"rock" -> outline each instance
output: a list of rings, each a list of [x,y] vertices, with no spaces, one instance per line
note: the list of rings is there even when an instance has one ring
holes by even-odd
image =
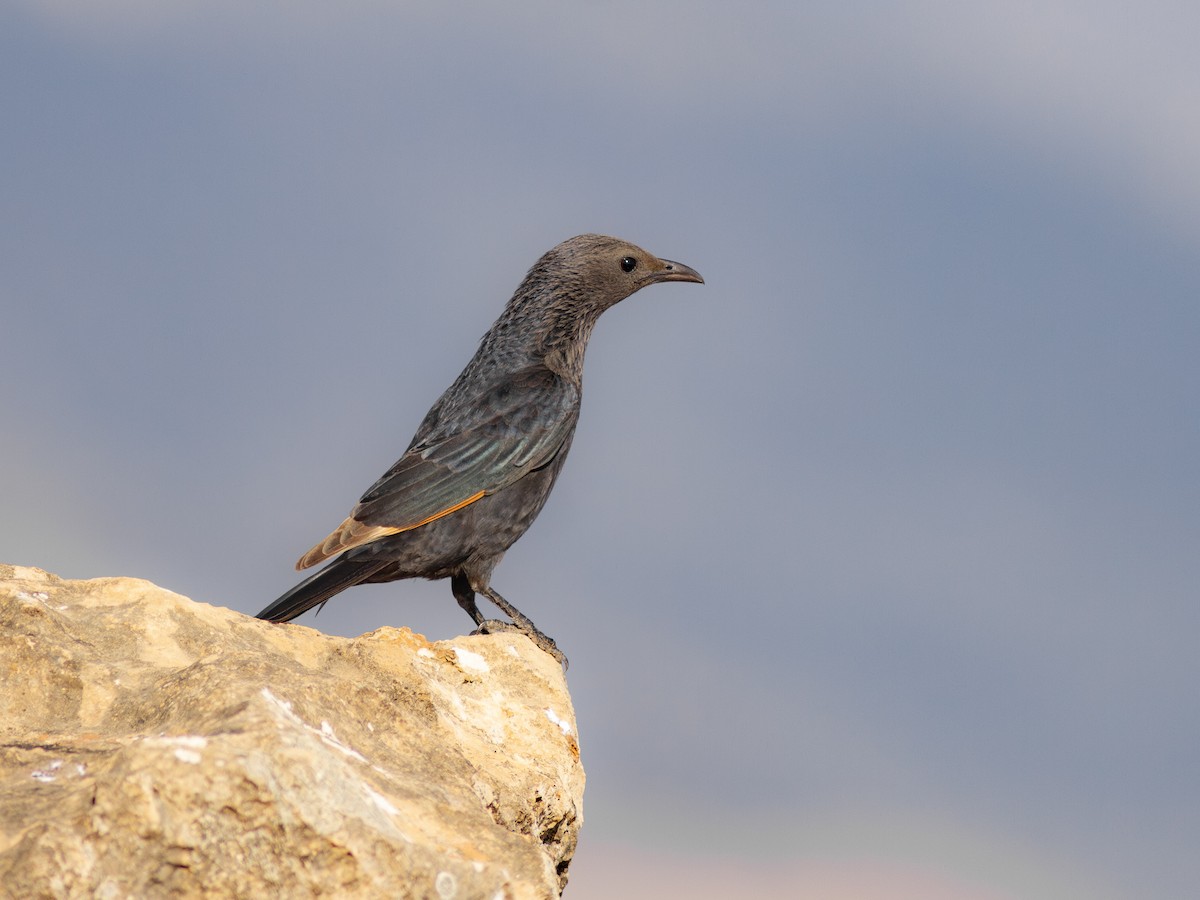
[[[20,897],[246,897],[549,898],[561,894],[581,823],[584,780],[570,699],[559,664],[521,635],[503,634],[432,643],[406,629],[384,628],[354,639],[331,637],[302,626],[268,624],[227,609],[192,601],[144,581],[120,577],[71,582],[35,569],[0,565],[0,893]]]

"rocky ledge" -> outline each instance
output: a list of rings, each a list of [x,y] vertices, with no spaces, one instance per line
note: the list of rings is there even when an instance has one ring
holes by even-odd
[[[305,627],[264,623],[228,609],[192,601],[145,581],[123,577],[68,582],[37,569],[0,565],[0,894],[24,897],[250,897],[543,898],[560,896],[581,824],[584,781],[571,702],[559,664],[520,635],[503,634],[432,643],[406,629],[384,628],[354,639],[331,637]]]

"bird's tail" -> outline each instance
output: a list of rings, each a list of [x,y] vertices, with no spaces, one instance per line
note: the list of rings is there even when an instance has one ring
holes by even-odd
[[[285,622],[293,619],[316,606],[322,605],[330,598],[344,589],[363,582],[389,564],[388,560],[340,558],[307,578],[285,593],[255,616],[260,619],[276,622]]]

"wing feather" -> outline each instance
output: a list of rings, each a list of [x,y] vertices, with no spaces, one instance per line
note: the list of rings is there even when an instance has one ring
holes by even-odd
[[[418,441],[365,493],[346,521],[298,560],[297,568],[306,568],[345,551],[432,522],[501,489],[552,460],[570,436],[578,419],[579,388],[544,367],[538,366],[496,378],[472,403],[458,403],[448,416],[444,410],[435,427]]]

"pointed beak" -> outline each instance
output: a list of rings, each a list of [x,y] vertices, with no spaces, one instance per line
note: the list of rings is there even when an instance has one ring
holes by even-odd
[[[656,282],[679,281],[683,282],[704,283],[703,277],[696,271],[690,267],[678,262],[662,259],[662,270],[651,275],[648,280]]]

